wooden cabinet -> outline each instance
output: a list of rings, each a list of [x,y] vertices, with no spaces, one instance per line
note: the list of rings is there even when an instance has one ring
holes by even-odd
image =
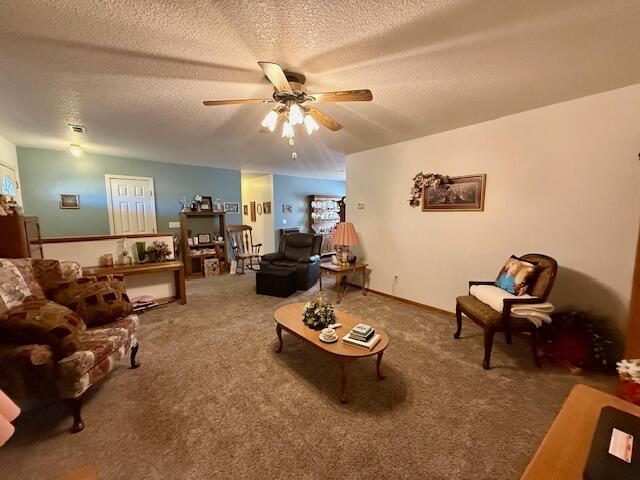
[[[181,232],[181,244],[182,256],[187,278],[204,278],[204,259],[218,258],[220,273],[229,273],[229,266],[227,255],[225,228],[225,214],[221,212],[180,212]],[[191,245],[189,241],[200,234],[210,234],[210,241]],[[223,236],[223,241],[214,240],[219,236]]]
[[[0,258],[24,258],[28,257],[39,258],[43,258],[42,243],[38,218],[34,216],[11,215],[7,216],[0,216]]]
[[[338,197],[322,195],[308,195],[310,217],[309,222],[312,232],[323,236],[321,255],[326,256],[335,254],[335,249],[333,243],[333,237],[332,233],[338,223],[344,220],[344,210],[341,208],[343,204],[342,197]]]

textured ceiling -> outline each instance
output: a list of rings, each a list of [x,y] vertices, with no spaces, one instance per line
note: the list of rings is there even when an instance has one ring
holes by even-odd
[[[320,1],[279,1],[23,0],[5,0],[0,3],[0,133],[19,145],[58,148],[80,141],[90,151],[155,160],[341,178],[346,154],[466,125],[557,102],[640,82],[640,2],[631,0],[598,0]],[[299,159],[291,161],[289,145],[277,135],[258,134],[257,129],[268,108],[263,105],[204,107],[201,102],[206,99],[269,97],[272,90],[258,69],[257,60],[277,61],[288,69],[305,73],[309,91],[368,88],[373,91],[374,102],[321,105],[323,109],[346,127],[341,131],[298,136]],[[89,132],[80,139],[64,128],[67,122],[84,124]]]

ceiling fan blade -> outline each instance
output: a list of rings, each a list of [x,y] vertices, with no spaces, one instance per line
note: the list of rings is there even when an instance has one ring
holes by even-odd
[[[206,106],[233,105],[231,104],[255,104],[272,103],[275,101],[272,99],[235,99],[233,100],[219,100],[205,101],[202,103]]]
[[[321,93],[313,93],[307,94],[307,97],[313,97],[316,103],[350,102],[353,101],[371,101],[373,97],[371,91],[367,89],[363,89],[361,90],[356,90],[340,91]]]
[[[267,77],[279,92],[294,93],[289,83],[281,66],[278,64],[270,62],[258,62],[258,63]]]
[[[308,112],[316,122],[333,131],[337,131],[343,128],[343,126],[334,120],[326,114],[310,106]]]

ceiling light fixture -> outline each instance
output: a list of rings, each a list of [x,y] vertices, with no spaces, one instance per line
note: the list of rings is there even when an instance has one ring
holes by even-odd
[[[76,144],[71,144],[70,147],[70,152],[73,156],[78,157],[80,157],[82,154],[83,153],[82,148],[80,145]]]
[[[304,123],[307,131],[310,136],[314,131],[315,131],[319,130],[319,126],[315,120],[309,115],[305,115],[304,118]]]
[[[278,115],[276,111],[271,109],[263,121],[261,125],[266,128],[268,128],[272,133],[275,129],[276,123],[277,123]]]

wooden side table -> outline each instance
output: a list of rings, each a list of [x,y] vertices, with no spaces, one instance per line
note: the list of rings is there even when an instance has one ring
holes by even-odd
[[[90,275],[115,274],[126,276],[149,274],[165,271],[174,271],[175,293],[175,299],[181,304],[186,304],[185,272],[182,262],[177,260],[164,261],[166,262],[121,265],[117,265],[109,267],[83,267],[83,275],[87,276]]]
[[[343,265],[337,265],[327,262],[320,265],[320,273],[319,277],[320,285],[320,290],[323,291],[322,277],[325,273],[334,275],[336,277],[337,303],[339,304],[348,287],[342,289],[341,284],[342,278],[347,276],[351,273],[357,274],[360,271],[362,275],[362,294],[366,296],[366,290],[365,281],[367,264],[363,262],[357,262],[353,264]]]

